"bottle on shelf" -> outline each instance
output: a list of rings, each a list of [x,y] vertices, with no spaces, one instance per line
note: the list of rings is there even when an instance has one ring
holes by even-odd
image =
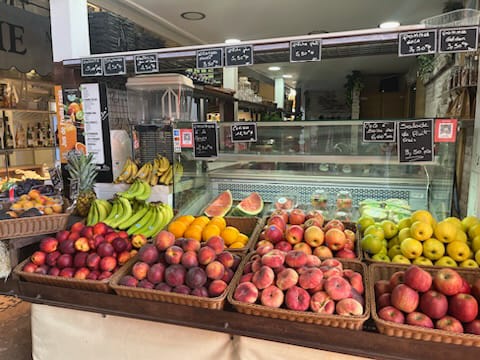
[[[25,131],[22,125],[20,124],[18,128],[16,129],[15,140],[15,147],[18,148],[25,148],[26,146],[26,136]]]
[[[11,129],[10,125],[8,123],[8,117],[7,120],[5,128],[6,133],[4,139],[5,137],[5,148],[8,149],[13,149],[14,147],[14,140]]]
[[[27,137],[27,147],[30,147],[28,148],[34,147],[33,127],[29,126],[27,126],[26,139]]]
[[[54,146],[54,140],[52,130],[49,122],[47,125],[47,139],[48,145],[46,145],[51,147]]]
[[[43,143],[43,134],[41,126],[41,125],[38,121],[37,125],[36,138],[36,145],[37,147],[41,147],[44,146]]]

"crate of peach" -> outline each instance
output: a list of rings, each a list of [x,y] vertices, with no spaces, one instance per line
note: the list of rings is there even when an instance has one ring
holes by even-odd
[[[211,218],[204,216],[182,215],[175,218],[167,227],[168,231],[175,235],[175,239],[185,238],[194,239],[200,242],[204,243],[214,236],[220,236],[224,241],[225,246],[230,251],[236,253],[246,253],[251,247],[260,232],[262,219],[255,217],[225,217],[215,216]]]
[[[307,254],[313,254],[321,258],[329,258],[334,257],[339,258],[360,260],[363,256],[357,240],[355,223],[347,222],[336,220],[325,221],[321,211],[317,210],[306,211],[302,209],[296,208],[289,212],[282,210],[275,210],[270,216],[265,219],[266,226],[262,230],[259,235],[258,239],[253,248],[262,255],[264,253],[274,248],[284,251],[295,250],[299,250],[303,251]]]
[[[144,245],[139,251],[137,256],[133,259],[112,278],[110,285],[118,295],[143,299],[211,309],[223,309],[226,297],[230,284],[235,277],[243,255],[233,254],[226,248],[222,238],[218,236],[211,237],[207,242],[203,243],[192,238],[184,238],[176,239],[173,233],[163,230],[153,239],[153,243]]]
[[[369,318],[370,309],[369,298],[364,294],[368,284],[366,276],[366,266],[362,263],[354,260],[338,259],[329,258],[322,261],[316,255],[308,255],[301,251],[293,250],[286,252],[275,249],[263,255],[254,253],[250,254],[244,263],[241,276],[237,277],[228,296],[228,300],[239,312],[252,315],[281,319],[356,330],[361,330],[365,321]]]
[[[369,276],[370,284],[367,295],[372,299],[371,306],[372,316],[379,332],[386,335],[428,341],[480,347],[480,318],[478,312],[478,304],[480,300],[480,278],[478,273],[459,268],[420,267],[413,264],[407,268],[401,265],[376,263],[369,266]]]
[[[7,239],[46,234],[53,233],[66,228],[68,218],[69,214],[63,213],[63,199],[59,196],[47,196],[43,195],[37,190],[31,190],[28,194],[22,195],[17,199],[11,203],[8,210],[2,210],[3,213],[0,222],[0,239]]]

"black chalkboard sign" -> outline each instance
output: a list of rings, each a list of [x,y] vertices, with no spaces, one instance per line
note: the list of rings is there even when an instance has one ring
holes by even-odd
[[[126,62],[124,57],[123,56],[120,56],[116,57],[111,57],[105,58],[103,59],[104,71],[104,75],[106,76],[125,75],[126,73]]]
[[[231,46],[225,48],[225,66],[238,66],[253,65],[253,45],[239,45],[237,46]]]
[[[423,120],[402,121],[398,122],[398,146],[399,162],[403,163],[406,162],[431,162],[434,160],[433,147],[433,119],[425,119]]]
[[[216,158],[218,155],[218,146],[217,127],[217,123],[206,122],[208,123],[196,123],[192,124],[193,138],[194,158]]]
[[[158,57],[157,54],[145,54],[141,55],[135,55],[134,58],[134,66],[135,74],[155,73],[159,71],[158,61]]]
[[[413,56],[425,54],[432,54],[436,53],[436,43],[437,45],[436,37],[437,33],[436,30],[424,30],[422,31],[405,32],[399,34],[399,43],[398,48],[399,56]]]
[[[392,121],[374,121],[370,122],[363,122],[363,142],[395,142],[396,122]]]
[[[81,75],[82,77],[91,76],[102,76],[103,74],[103,62],[101,58],[91,58],[89,59],[81,59]]]
[[[321,60],[321,39],[315,40],[308,40],[290,41],[290,62],[298,62],[317,61]]]
[[[52,184],[56,190],[61,190],[63,187],[63,182],[61,174],[61,171],[59,167],[51,167],[53,168],[49,168],[48,170]]]
[[[232,142],[257,142],[257,130],[256,123],[236,123],[231,125]]]
[[[73,201],[77,199],[79,194],[79,183],[78,179],[71,179],[73,180],[70,180],[69,199]]]
[[[477,27],[465,27],[461,28],[457,28],[439,29],[439,53],[452,53],[461,52],[476,51],[478,46],[478,31]]]
[[[213,49],[198,50],[196,53],[196,67],[199,69],[203,69],[223,67],[223,48],[211,48]]]

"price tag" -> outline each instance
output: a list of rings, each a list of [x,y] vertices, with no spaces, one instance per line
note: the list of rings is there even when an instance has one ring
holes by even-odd
[[[196,68],[200,69],[204,69],[213,68],[223,67],[223,48],[211,48],[213,49],[198,50],[196,53]]]
[[[203,159],[207,158],[214,158],[218,157],[218,146],[217,127],[217,123],[212,123],[208,122],[206,123],[193,123],[192,125],[194,149],[194,157]]]
[[[477,27],[462,27],[464,28],[459,28],[439,29],[439,53],[452,53],[461,52],[476,51],[478,47],[478,31]]]
[[[310,40],[290,41],[290,62],[298,62],[317,61],[321,61],[321,38],[316,40]]]
[[[82,77],[93,76],[102,76],[103,74],[103,63],[102,58],[90,58],[88,59],[81,59],[81,75]]]
[[[436,37],[437,39],[437,34],[436,30],[426,30],[424,31],[405,32],[399,34],[399,41],[398,50],[399,56],[415,56],[425,54],[432,54],[436,53],[437,44]]]
[[[141,55],[135,55],[134,58],[134,64],[135,74],[155,73],[159,71],[158,61],[158,57],[157,54],[145,54]]]
[[[56,190],[61,190],[63,187],[63,182],[60,169],[57,167],[52,167],[54,168],[49,168],[48,170],[52,184]]]
[[[403,163],[408,162],[433,162],[434,158],[433,147],[433,119],[425,119],[423,120],[402,121],[398,122],[398,146],[399,162]]]
[[[124,57],[122,56],[118,56],[120,57],[111,57],[105,58],[103,59],[104,69],[104,75],[106,76],[125,75],[126,73],[126,62]]]
[[[70,189],[69,194],[70,200],[74,201],[74,200],[78,198],[79,192],[79,181],[77,180],[71,180],[70,183]]]
[[[363,122],[363,142],[367,143],[372,142],[389,142],[391,143],[395,142],[396,122],[392,121],[383,122],[381,121],[374,121],[370,122]]]
[[[256,123],[236,123],[231,125],[232,142],[257,142],[257,132]]]
[[[240,66],[253,65],[253,45],[239,45],[237,46],[231,46],[225,48],[225,66]]]

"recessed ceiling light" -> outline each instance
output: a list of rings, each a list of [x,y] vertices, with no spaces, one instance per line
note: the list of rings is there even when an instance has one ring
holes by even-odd
[[[185,12],[180,15],[183,18],[187,20],[195,21],[199,20],[203,20],[206,16],[204,13],[193,11],[188,11],[190,12]]]
[[[400,23],[397,21],[387,21],[380,24],[379,27],[383,29],[390,29],[395,28],[400,26]]]
[[[279,71],[281,68],[278,66],[270,66],[268,69],[268,70],[273,71]]]
[[[290,74],[286,74],[282,75],[284,77],[282,78],[291,79],[292,77],[292,75]]]
[[[227,44],[237,44],[241,42],[241,40],[232,38],[233,39],[226,39],[225,42]]]

